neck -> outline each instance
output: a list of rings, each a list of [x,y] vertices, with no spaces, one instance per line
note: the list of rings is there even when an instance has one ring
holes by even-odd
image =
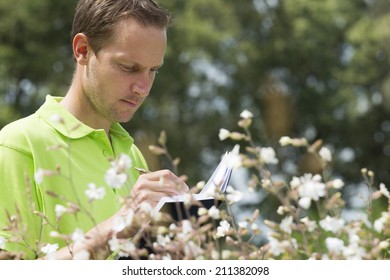
[[[79,120],[85,124],[95,129],[104,129],[107,135],[109,135],[109,130],[112,123],[106,119],[97,117],[100,116],[89,100],[86,96],[80,84],[79,84],[74,80],[68,91],[66,95],[60,103],[73,115]]]

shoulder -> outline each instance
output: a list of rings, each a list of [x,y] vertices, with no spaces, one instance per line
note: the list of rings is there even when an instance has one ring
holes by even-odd
[[[29,116],[10,123],[4,127],[0,131],[0,146],[8,147],[18,149],[22,149],[27,146],[34,138],[37,139],[42,138],[44,134],[42,130],[44,126],[36,115],[37,114],[33,114]]]

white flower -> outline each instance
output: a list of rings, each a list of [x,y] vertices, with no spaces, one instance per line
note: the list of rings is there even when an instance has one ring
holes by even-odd
[[[385,212],[382,212],[381,217],[376,220],[375,220],[374,224],[374,228],[377,232],[381,233],[383,230],[384,226],[386,223],[390,223],[390,217],[389,213]]]
[[[330,149],[326,147],[322,147],[319,152],[320,157],[324,160],[323,161],[327,162],[331,162],[332,160],[332,155]]]
[[[73,260],[89,260],[90,258],[90,253],[86,250],[82,250],[78,252],[76,252],[73,256]]]
[[[289,234],[291,234],[292,230],[293,217],[291,216],[287,216],[289,217],[286,217],[281,221],[280,225],[280,229]]]
[[[157,231],[158,234],[164,234],[168,233],[168,228],[165,226],[158,226]]]
[[[197,212],[198,216],[202,216],[208,214],[208,210],[206,208],[202,207],[199,207]]]
[[[203,253],[203,249],[193,241],[191,240],[187,242],[184,247],[184,252],[186,256],[190,256],[193,258],[195,258],[199,256]]]
[[[294,189],[298,188],[301,184],[301,181],[299,177],[296,177],[294,176],[290,183],[291,188]]]
[[[224,220],[220,222],[218,227],[217,228],[217,234],[216,232],[215,238],[218,238],[223,237],[229,232],[230,228],[230,223],[225,220]]]
[[[301,197],[303,198],[299,199],[298,203],[300,207],[306,210],[310,208],[311,204],[311,198],[309,197]]]
[[[126,227],[130,227],[132,225],[134,217],[134,211],[129,209],[127,214],[123,216],[119,216],[115,217],[113,221],[112,230],[115,232],[119,232],[123,231]]]
[[[98,200],[103,199],[106,193],[104,187],[97,188],[95,184],[94,183],[90,183],[88,184],[88,188],[85,192],[86,196],[92,201],[94,200]]]
[[[108,241],[108,243],[109,247],[112,252],[116,252],[120,250],[121,245],[119,241],[115,235]]]
[[[167,255],[162,256],[162,260],[172,260],[172,258],[171,254],[167,253]]]
[[[326,192],[326,186],[324,183],[320,182],[321,180],[321,176],[319,175],[312,176],[312,174],[306,174],[300,178],[301,184],[298,188],[298,192],[301,198],[302,197],[308,197],[311,199],[316,201],[321,197],[325,196]]]
[[[323,254],[321,259],[324,260],[329,260],[329,256],[327,254]]]
[[[240,222],[238,222],[238,227],[244,229],[246,229],[248,225],[248,222],[244,221]]]
[[[136,246],[134,244],[131,240],[126,240],[125,242],[121,243],[117,240],[112,242],[113,246],[113,248],[117,247],[119,257],[127,257],[133,252],[136,250]],[[109,241],[110,242],[112,239]],[[110,247],[111,249],[111,246]]]
[[[286,252],[287,251],[296,250],[298,245],[296,239],[293,238],[289,240],[286,240],[280,241],[269,235],[268,237],[269,241],[270,251],[274,256],[278,256],[282,253]]]
[[[231,257],[232,253],[230,250],[222,250],[222,254],[221,255],[223,256],[221,256],[223,260],[228,259]]]
[[[181,232],[177,232],[177,239],[185,241],[184,240],[188,239],[193,232],[193,228],[191,222],[188,220],[183,220],[181,224]]]
[[[61,236],[59,232],[55,231],[51,231],[49,234],[50,237],[57,238]]]
[[[131,159],[128,155],[124,154],[120,154],[119,158],[116,163],[116,167],[120,170],[123,170],[131,168],[132,164],[132,160]]]
[[[265,148],[261,148],[260,153],[260,157],[263,162],[267,164],[277,164],[278,162],[278,158],[277,160],[276,155],[274,149],[271,147],[263,147]]]
[[[298,189],[298,193],[300,197],[298,202],[299,206],[306,210],[310,208],[311,204],[311,200],[318,201],[320,197],[324,197],[326,194],[326,185],[320,181],[323,179],[320,175],[305,174],[299,178],[294,176],[290,183],[291,189]]]
[[[46,254],[47,259],[49,259],[50,260],[55,258],[55,252],[58,250],[59,246],[56,242],[56,244],[52,244],[48,243],[48,244],[41,248],[40,251],[45,254]]]
[[[283,215],[284,215],[284,206],[279,206],[276,212],[278,213],[276,214]]]
[[[153,244],[159,246],[166,247],[171,241],[170,237],[167,235],[163,235],[159,234],[158,236],[157,234],[157,239],[155,243]]]
[[[34,175],[34,179],[37,184],[41,184],[43,181],[45,175],[45,171],[43,169],[39,168],[35,173]]]
[[[253,118],[253,114],[248,110],[245,109],[242,113],[241,111],[240,117],[245,119],[249,119]]]
[[[169,225],[169,229],[171,232],[175,231],[177,227],[175,223],[173,223]]]
[[[322,228],[327,231],[330,231],[336,234],[337,233],[344,227],[345,223],[346,222],[342,219],[334,218],[329,216],[325,216],[327,217],[319,222],[319,223]]]
[[[186,236],[191,233],[192,233],[193,230],[191,222],[188,220],[183,220],[182,223],[182,233],[185,237]]]
[[[286,136],[284,136],[280,138],[279,143],[281,146],[285,146],[289,145],[293,143],[293,141],[290,137]]]
[[[134,244],[131,240],[127,240],[126,242],[122,243],[118,240],[116,236],[115,236],[109,240],[108,243],[109,246],[111,251],[113,252],[117,252],[118,256],[121,257],[127,257],[133,252],[136,250],[136,246]]]
[[[269,236],[268,238],[269,242],[269,250],[272,255],[277,257],[278,256],[285,251],[282,245],[278,240],[273,237]]]
[[[121,246],[121,250],[125,252],[126,252],[127,256],[131,253],[135,251],[136,249],[136,247],[134,243],[130,240],[126,240]]]
[[[325,241],[326,246],[329,253],[337,255],[341,254],[344,248],[344,241],[340,239],[336,238],[328,237]]]
[[[56,205],[55,206],[55,211],[57,219],[59,219],[63,214],[67,212],[67,208],[62,205],[58,204]]]
[[[251,224],[251,230],[252,230],[254,234],[259,234],[260,232],[259,227],[256,223],[252,223],[254,224]]]
[[[198,191],[199,191],[203,190],[206,183],[205,181],[201,181],[197,183],[195,187]]]
[[[315,221],[311,221],[308,217],[305,217],[300,220],[302,223],[306,225],[307,229],[309,232],[313,232],[317,227],[317,225]]]
[[[227,194],[226,197],[228,202],[231,203],[235,203],[241,201],[243,197],[243,193],[239,191],[234,189],[232,186],[228,186],[226,190]]]
[[[125,221],[124,217],[120,216],[116,216],[118,217],[115,217],[113,221],[112,230],[115,232],[120,232],[124,230],[126,228]]]
[[[85,241],[85,238],[84,233],[81,229],[77,228],[76,229],[72,234],[71,237],[72,241],[76,244],[79,244]]]
[[[390,242],[387,240],[383,241],[382,240],[379,244],[379,247],[381,250],[386,249],[390,246]]]
[[[216,220],[220,218],[220,213],[219,208],[218,210],[214,204],[208,211],[208,214],[211,218]]]
[[[390,199],[390,193],[387,189],[385,185],[386,184],[380,183],[380,190],[381,194],[382,194],[386,197]]]
[[[125,182],[127,181],[127,174],[118,172],[116,168],[112,167],[113,168],[108,169],[105,175],[105,180],[108,185],[114,189],[118,189],[122,187]]]
[[[350,234],[349,239],[349,244],[348,246],[343,248],[343,254],[346,259],[351,260],[362,260],[366,253],[366,250],[362,247],[359,246],[360,238],[357,234]]]
[[[0,250],[4,250],[5,249],[6,239],[4,237],[0,236]]]
[[[219,137],[220,141],[222,141],[228,139],[230,136],[230,131],[226,130],[228,129],[221,128],[219,131]]]
[[[218,260],[219,258],[219,252],[214,249],[211,251],[211,258],[214,260]]]
[[[336,189],[340,189],[344,186],[344,182],[340,179],[336,179],[331,182],[333,188]]]
[[[189,207],[192,204],[193,196],[192,194],[188,192],[189,193],[185,193],[184,195],[184,199],[183,201],[185,206]]]

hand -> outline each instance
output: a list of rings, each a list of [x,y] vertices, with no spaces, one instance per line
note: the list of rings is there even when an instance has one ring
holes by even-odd
[[[72,248],[73,254],[71,254],[68,246],[62,248],[56,252],[56,259],[72,259],[74,254],[83,251],[89,251],[91,258],[104,259],[111,253],[107,244],[114,234],[118,239],[128,238],[136,233],[139,229],[139,225],[135,223],[121,232],[114,232],[113,227],[116,218],[126,216],[129,212],[129,205],[136,214],[142,203],[147,202],[154,208],[162,197],[183,194],[189,190],[184,178],[178,177],[168,170],[159,170],[161,171],[151,172],[146,174],[140,175],[132,190],[131,194],[132,198],[126,206],[126,204],[114,215],[108,219],[100,223],[86,233],[86,242],[76,245],[74,243]]]
[[[140,176],[137,181],[133,188],[131,193],[132,201],[132,209],[136,212],[138,211],[142,203],[147,202],[154,208],[162,197],[167,196],[171,196],[183,194],[189,190],[189,188],[185,182],[185,179],[182,177],[178,177],[169,170],[159,170],[159,171],[147,173]]]

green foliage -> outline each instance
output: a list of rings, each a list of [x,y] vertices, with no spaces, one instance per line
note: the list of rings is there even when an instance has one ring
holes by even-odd
[[[31,1],[19,0],[15,1],[3,0],[0,9],[0,15],[2,19],[0,25],[0,59],[3,65],[0,71],[0,90],[2,98],[1,104],[5,103],[13,107],[16,112],[22,115],[30,114],[41,104],[43,98],[48,92],[59,91],[56,95],[63,95],[69,83],[72,71],[71,45],[69,36],[73,10],[73,3],[69,1],[49,1],[43,0]]]

